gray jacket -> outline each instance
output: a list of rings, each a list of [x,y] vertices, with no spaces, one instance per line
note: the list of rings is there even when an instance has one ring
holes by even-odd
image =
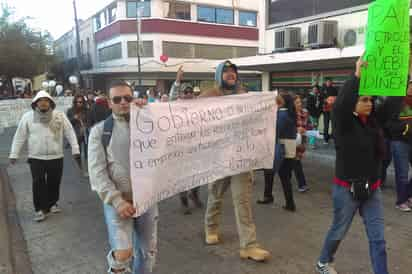
[[[106,158],[106,153],[102,143],[102,137],[104,122],[101,122],[92,128],[89,139],[88,154],[88,168],[92,190],[96,191],[104,203],[111,205],[116,208],[124,201],[132,201],[132,190],[130,176],[129,149],[130,149],[130,132],[129,123],[121,117],[114,115],[114,125],[111,139],[107,149],[107,161]]]
[[[123,118],[113,114],[114,120],[114,125],[110,142],[107,148],[107,159],[105,150],[102,143],[102,137],[104,125],[104,120],[92,128],[89,139],[88,152],[88,167],[91,186],[93,190],[97,192],[102,201],[116,208],[124,201],[128,201],[132,202],[132,190],[130,174],[130,163],[129,159],[130,141],[130,130],[129,123]],[[156,259],[157,251],[157,234],[158,212],[157,204],[139,217],[139,224],[137,229],[141,240],[142,255],[144,262],[142,274],[152,273]]]

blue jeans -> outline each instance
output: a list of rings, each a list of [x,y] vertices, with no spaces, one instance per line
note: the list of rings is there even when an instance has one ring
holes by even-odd
[[[412,184],[411,180],[408,180],[408,175],[410,162],[411,146],[408,144],[401,141],[391,141],[391,148],[395,170],[395,175],[397,196],[397,200],[396,204],[399,205],[406,202],[412,195]]]
[[[345,236],[351,225],[354,216],[358,210],[363,219],[369,242],[369,249],[372,266],[375,274],[388,274],[387,263],[387,257],[384,236],[384,223],[380,189],[377,189],[368,200],[364,202],[360,202],[353,200],[352,195],[349,189],[338,185],[334,184],[332,193],[333,197],[334,214],[333,223],[325,239],[324,245],[319,260],[323,264],[332,262],[339,245]]]
[[[132,274],[143,274],[143,265],[141,245],[138,232],[139,218],[129,218],[125,219],[120,217],[114,207],[104,204],[104,212],[108,233],[111,250],[108,255],[108,260],[109,268],[120,269],[129,269],[131,261],[123,262],[116,261],[112,256],[114,250],[122,250],[133,249]]]

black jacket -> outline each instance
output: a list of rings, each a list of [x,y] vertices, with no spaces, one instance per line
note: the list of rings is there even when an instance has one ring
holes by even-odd
[[[358,99],[359,79],[354,76],[344,84],[335,102],[333,112],[333,124],[335,136],[336,159],[335,176],[339,179],[348,181],[354,179],[366,178],[375,181],[380,178],[380,165],[384,155],[383,133],[381,123],[386,123],[390,112],[386,109],[388,105],[384,104],[379,107],[379,109],[373,110],[365,124],[353,113]],[[379,115],[380,119],[376,119]]]
[[[407,120],[403,120],[399,119],[404,97],[390,97],[382,103],[382,105],[385,111],[380,114],[379,118],[380,122],[383,126],[385,137],[390,140],[395,141],[403,141],[412,144],[412,122]]]
[[[297,135],[297,133],[296,118],[292,117],[291,116],[288,111],[288,110],[284,108],[280,108],[277,113],[277,118],[276,137],[279,139],[296,139]]]
[[[111,110],[106,106],[102,104],[96,103],[94,104],[93,104],[88,114],[88,127],[90,128],[99,122],[105,120],[111,114]]]
[[[322,111],[323,107],[323,97],[320,93],[314,94],[316,93],[310,93],[307,100],[307,108],[310,115],[311,116],[315,117],[319,117]]]

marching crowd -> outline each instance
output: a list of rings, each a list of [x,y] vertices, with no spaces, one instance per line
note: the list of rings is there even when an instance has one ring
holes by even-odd
[[[316,84],[306,99],[289,92],[279,91],[276,101],[278,106],[276,129],[275,156],[272,169],[265,169],[263,198],[257,201],[258,205],[273,204],[273,183],[275,175],[279,176],[285,199],[284,209],[293,212],[297,210],[292,191],[291,176],[295,174],[298,184],[298,190],[303,193],[309,190],[302,163],[307,144],[314,148],[316,143],[313,136],[307,133],[318,127],[319,117],[323,116],[324,142],[328,144],[332,138],[336,151],[335,175],[332,180],[333,219],[315,267],[317,272],[323,274],[337,273],[332,264],[338,247],[351,225],[355,213],[359,211],[364,222],[368,238],[372,268],[375,274],[388,274],[384,230],[384,221],[380,188],[386,178],[386,169],[393,158],[397,196],[396,207],[403,212],[412,211],[412,184],[408,179],[408,172],[411,161],[412,121],[412,86],[408,84],[407,97],[378,98],[358,95],[361,67],[368,65],[359,58],[355,72],[339,91],[329,79],[323,89]],[[179,68],[176,79],[169,93],[157,98],[155,93],[149,92],[146,98],[138,98],[127,82],[119,81],[112,84],[107,95],[90,93],[73,96],[73,105],[65,114],[56,110],[53,98],[45,91],[38,92],[32,101],[32,109],[22,117],[15,134],[9,158],[12,165],[18,159],[24,143],[28,142],[28,157],[33,183],[34,221],[43,221],[49,213],[59,213],[59,189],[63,168],[63,143],[66,138],[80,167],[87,166],[84,175],[89,176],[91,187],[102,200],[111,250],[107,255],[108,273],[152,273],[157,251],[157,225],[159,217],[157,205],[136,219],[132,198],[129,157],[130,143],[130,104],[142,107],[147,103],[179,100],[192,100],[198,97],[225,96],[247,92],[239,83],[237,66],[226,60],[217,67],[215,77],[216,87],[196,95],[191,85],[183,82],[183,69]],[[239,254],[241,258],[260,262],[268,260],[272,254],[258,243],[252,212],[253,170],[221,179],[208,185],[208,198],[205,206],[199,198],[199,188],[179,194],[184,214],[190,214],[189,200],[198,208],[205,207],[204,228],[206,244],[213,245],[220,244],[220,223],[224,194],[230,187],[232,196],[240,245]],[[80,162],[82,153],[88,165]],[[329,128],[330,123],[333,129],[331,135]]]

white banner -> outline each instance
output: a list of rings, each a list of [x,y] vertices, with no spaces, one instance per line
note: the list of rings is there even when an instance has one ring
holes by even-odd
[[[32,99],[13,99],[11,100],[0,100],[0,129],[11,127],[16,127],[18,124],[23,114],[28,111],[32,109],[31,107]],[[54,100],[56,104],[56,109],[65,112],[72,104],[73,97],[55,97]]]
[[[222,178],[236,174],[262,168],[272,168],[274,155],[276,120],[276,93],[270,92],[258,93],[177,101],[169,103],[152,103],[140,110],[136,107],[132,107],[131,118],[131,149],[130,154],[133,195],[134,204],[140,215],[156,203],[183,191],[202,185],[210,183]]]

